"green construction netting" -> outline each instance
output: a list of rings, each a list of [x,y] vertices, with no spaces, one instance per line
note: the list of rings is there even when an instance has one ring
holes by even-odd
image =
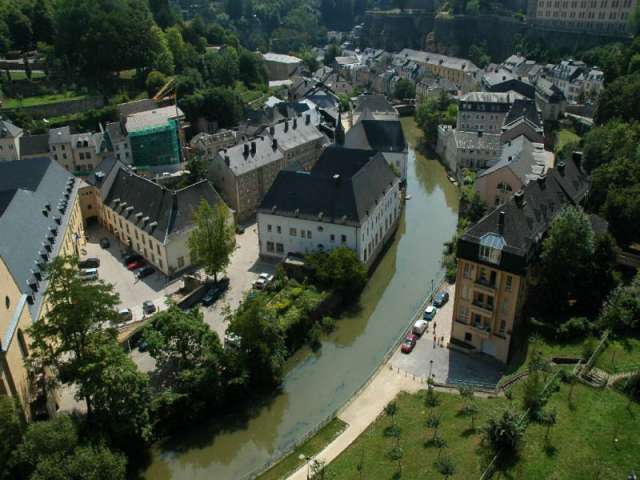
[[[142,167],[175,164],[180,163],[181,159],[180,154],[180,147],[177,124],[175,120],[169,120],[166,125],[151,127],[135,131],[129,133],[133,161],[133,165]]]

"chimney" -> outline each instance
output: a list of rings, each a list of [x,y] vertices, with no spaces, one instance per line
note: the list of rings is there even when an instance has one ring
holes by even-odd
[[[296,129],[297,127],[297,118],[294,118],[293,121],[293,129]]]
[[[524,192],[522,191],[520,191],[516,193],[515,192],[514,197],[513,197],[517,207],[520,208],[522,208],[524,204]]]
[[[545,187],[546,183],[546,177],[543,173],[543,175],[540,175],[537,179],[538,184],[542,190]]]
[[[284,125],[284,131],[287,132],[288,132],[289,124],[288,125],[288,120],[285,120]]]
[[[504,234],[505,216],[505,212],[500,210],[498,220],[498,232],[501,236],[502,235]]]
[[[557,166],[557,170],[561,176],[564,176],[565,174],[565,169],[566,165],[564,161],[560,161]]]
[[[278,140],[275,138],[273,138],[272,145],[273,150],[276,150],[278,146]]]
[[[269,132],[271,136],[275,135],[275,127],[272,125],[271,127],[270,125]]]
[[[251,152],[254,156],[256,152],[256,143],[257,142],[253,141],[251,143]]]
[[[578,169],[581,170],[581,165],[583,153],[580,151],[574,151],[572,155],[572,159]]]
[[[244,143],[243,152],[245,157],[249,155],[249,144]]]
[[[305,124],[308,125],[310,124],[310,114],[306,114],[305,117]]]

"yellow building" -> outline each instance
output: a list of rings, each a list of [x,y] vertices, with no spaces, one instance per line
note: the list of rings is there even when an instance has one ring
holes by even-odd
[[[53,413],[56,407],[54,396],[45,391],[44,372],[28,372],[25,361],[29,354],[28,328],[34,322],[43,321],[47,312],[46,294],[48,283],[43,272],[46,263],[57,256],[78,254],[85,240],[81,213],[78,198],[79,182],[57,163],[47,158],[36,158],[24,160],[0,163],[0,270],[0,394],[13,396],[19,400],[26,419]]]
[[[494,210],[465,232],[457,244],[458,265],[451,337],[452,343],[492,356],[505,363],[509,360],[511,342],[523,315],[523,308],[527,298],[529,266],[534,259],[547,229],[556,213],[566,204],[575,204],[581,202],[588,192],[588,179],[573,161],[559,163],[556,168],[532,181],[503,205]]]

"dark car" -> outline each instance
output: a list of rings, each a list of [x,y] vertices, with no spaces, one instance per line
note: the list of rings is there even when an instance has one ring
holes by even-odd
[[[140,279],[147,277],[151,275],[156,271],[153,267],[147,265],[139,269],[136,274],[137,278]]]
[[[123,263],[126,265],[135,261],[139,260],[143,260],[142,256],[138,254],[128,254],[123,257]]]
[[[149,300],[145,300],[147,301],[144,301],[142,306],[143,314],[148,315],[153,313],[156,311],[156,307],[154,303]]]
[[[82,269],[93,268],[97,268],[100,266],[100,262],[99,258],[91,257],[79,262],[79,268]]]
[[[435,306],[439,308],[443,306],[448,302],[449,298],[449,293],[445,291],[442,291],[437,294],[434,299],[433,304]]]
[[[108,249],[110,246],[110,242],[108,238],[104,237],[103,238],[99,240],[101,241],[99,243],[102,249]]]
[[[417,340],[417,336],[413,334],[408,334],[403,341],[401,348],[402,353],[411,353],[415,346],[416,346]]]
[[[209,306],[216,302],[222,293],[222,289],[217,285],[208,289],[202,299],[202,304],[205,306]]]

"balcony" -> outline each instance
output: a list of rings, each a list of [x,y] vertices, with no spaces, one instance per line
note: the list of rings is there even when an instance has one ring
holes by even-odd
[[[480,302],[476,300],[474,300],[471,305],[479,309],[484,313],[491,315],[493,314],[493,304],[483,303],[485,302]]]
[[[485,279],[479,278],[477,279],[476,279],[474,283],[476,287],[480,287],[480,290],[487,292],[492,293],[495,291],[496,286],[495,281],[493,282],[490,281]]]

